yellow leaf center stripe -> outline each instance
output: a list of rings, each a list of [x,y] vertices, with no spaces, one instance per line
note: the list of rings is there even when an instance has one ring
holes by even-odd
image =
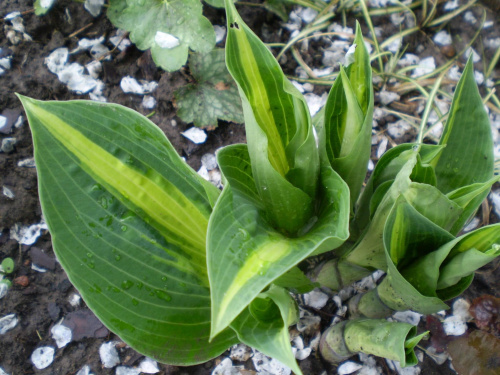
[[[57,140],[61,142],[70,152],[78,158],[88,172],[99,182],[111,191],[116,191],[151,218],[168,232],[168,241],[196,257],[205,257],[205,240],[208,221],[208,217],[203,213],[190,201],[169,181],[154,171],[149,172],[147,176],[129,166],[93,142],[60,118],[36,105],[30,105],[30,109]]]

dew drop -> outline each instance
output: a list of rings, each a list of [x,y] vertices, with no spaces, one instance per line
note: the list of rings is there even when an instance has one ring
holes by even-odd
[[[121,257],[120,255],[116,255],[115,258],[116,261],[118,261],[122,258]]]
[[[132,303],[135,307],[136,306],[140,303],[135,299],[132,299]]]
[[[92,269],[96,268],[95,267],[94,263],[88,263],[88,267]]]
[[[124,280],[126,281],[123,281],[121,285],[122,287],[122,289],[127,290],[131,288],[134,284],[133,282],[129,280]]]
[[[127,226],[123,225],[122,224],[121,229],[123,232],[127,231]]]
[[[165,291],[160,290],[156,290],[155,293],[158,298],[168,302],[171,301],[171,296],[164,292]]]
[[[163,280],[161,281],[167,281],[167,277],[165,276],[164,275],[161,279]]]
[[[138,289],[142,289],[143,287],[143,283],[141,282],[137,282],[136,285]]]

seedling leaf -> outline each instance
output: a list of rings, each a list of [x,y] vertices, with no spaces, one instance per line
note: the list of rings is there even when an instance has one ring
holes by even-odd
[[[195,79],[196,83],[189,84],[178,89],[175,93],[178,109],[177,113],[182,120],[189,123],[193,122],[195,126],[202,127],[216,128],[218,119],[239,123],[243,123],[243,115],[241,105],[241,100],[235,83],[228,71],[225,64],[225,54],[223,49],[215,49],[205,54],[192,54],[189,61],[189,67],[192,75]]]

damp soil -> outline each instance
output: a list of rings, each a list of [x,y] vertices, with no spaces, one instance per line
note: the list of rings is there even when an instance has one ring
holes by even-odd
[[[33,157],[33,149],[30,131],[25,116],[23,126],[13,128],[9,134],[0,134],[0,138],[13,137],[17,140],[13,152],[0,154],[0,185],[8,187],[14,195],[13,199],[0,194],[0,258],[13,257],[16,269],[9,276],[14,285],[0,302],[0,317],[14,312],[20,320],[15,328],[0,337],[0,366],[9,374],[74,374],[85,365],[89,365],[94,374],[112,374],[116,370],[103,368],[99,356],[99,345],[110,340],[121,341],[98,322],[82,301],[76,305],[69,304],[70,297],[77,293],[55,258],[49,234],[45,231],[34,246],[20,245],[10,238],[9,231],[15,224],[28,225],[41,222],[41,211],[38,198],[36,169],[18,166],[19,162]],[[61,47],[75,48],[79,39],[113,35],[115,29],[104,15],[94,19],[77,1],[59,0],[54,8],[45,17],[37,17],[31,12],[33,0],[2,0],[0,4],[0,18],[14,11],[23,12],[24,24],[33,41],[13,45],[8,42],[4,29],[5,22],[0,21],[0,49],[13,55],[12,69],[0,77],[0,113],[8,118],[9,124],[14,124],[19,116],[24,114],[16,93],[42,100],[68,100],[88,98],[70,91],[44,66],[44,59],[55,49]],[[121,104],[146,115],[163,130],[175,148],[195,170],[199,169],[201,156],[228,144],[245,142],[244,127],[239,124],[220,122],[217,128],[208,132],[208,140],[200,145],[193,144],[179,134],[191,126],[177,117],[173,92],[192,80],[187,67],[176,73],[167,73],[156,68],[149,54],[132,47],[124,52],[113,52],[113,60],[104,62],[102,79],[106,85],[104,95],[109,102]],[[49,330],[63,317],[72,316],[79,334],[76,340],[56,352],[54,362],[47,369],[37,370],[30,361],[31,354],[36,348],[47,345],[56,347]],[[281,42],[288,39],[288,32],[284,31],[278,18],[260,8],[241,7],[243,18],[266,42]],[[124,93],[119,85],[121,78],[128,75],[140,79],[155,80],[160,83],[154,95],[158,105],[152,113],[141,106],[142,97]],[[491,267],[479,273],[464,297],[470,300],[485,294],[500,296],[496,288],[500,279],[500,269]],[[438,65],[446,62],[446,54],[432,43],[430,36],[421,31],[408,38],[408,51],[415,51],[422,45],[420,56],[434,56]],[[222,357],[197,366],[179,367],[160,364],[160,374],[210,374]],[[318,375],[324,372],[336,374],[335,367],[323,362],[316,352],[299,363],[305,374]],[[448,362],[440,367],[426,355],[422,364],[422,374],[453,374]],[[451,33],[460,33],[460,43],[468,43],[475,29],[458,21],[449,24],[448,29]],[[136,365],[144,357],[123,345],[120,350],[121,365]],[[322,45],[312,41],[304,58],[307,64],[320,65]],[[225,24],[223,11],[205,6],[206,16],[215,24]],[[377,19],[388,37],[398,30],[383,18]],[[321,313],[323,329],[327,327],[335,308],[331,306]],[[284,66],[286,73],[293,74],[296,64],[290,54]],[[88,54],[78,54],[74,59],[82,64],[90,62]],[[48,272],[41,273],[32,269],[32,262],[44,265]],[[411,115],[411,94],[401,98]],[[392,374],[383,360],[378,362],[385,374]],[[496,1],[484,0],[494,14]],[[248,360],[244,367],[252,374],[253,364]],[[493,52],[486,49],[484,55],[488,62]],[[317,85],[316,94],[328,89]],[[492,214],[487,215],[492,222],[499,220]],[[349,19],[348,24],[352,27],[355,19]],[[497,24],[494,33],[500,36]]]

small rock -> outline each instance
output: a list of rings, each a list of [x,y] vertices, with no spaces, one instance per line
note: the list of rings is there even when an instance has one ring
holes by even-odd
[[[477,23],[477,19],[476,18],[472,12],[473,11],[468,11],[464,13],[464,20],[473,25]]]
[[[74,293],[68,298],[68,302],[69,302],[71,306],[76,307],[80,306],[81,296],[75,293]]]
[[[0,132],[6,134],[11,130],[9,129],[7,129],[7,123],[8,125],[7,117],[0,115]]]
[[[153,109],[155,108],[157,103],[156,100],[153,96],[147,95],[145,96],[144,97],[142,103],[143,108],[148,109]]]
[[[217,168],[217,162],[216,157],[215,155],[211,153],[206,153],[208,154],[204,154],[201,158],[201,162],[203,166],[204,165],[208,171],[210,171],[216,168]]]
[[[242,343],[235,345],[231,348],[230,355],[231,359],[236,361],[245,362],[252,356],[252,352],[251,348]]]
[[[466,323],[461,317],[452,315],[444,320],[443,323],[443,327],[447,335],[458,336],[462,335],[463,334],[467,331],[467,325]]]
[[[480,55],[471,47],[469,47],[464,54],[465,59],[468,59],[472,53],[473,56],[472,59],[474,63],[476,63],[480,61],[481,59]]]
[[[51,329],[52,338],[56,341],[57,347],[60,348],[64,347],[69,343],[71,342],[72,338],[72,333],[71,329],[67,327],[62,324],[56,324],[58,325],[54,325]]]
[[[325,306],[329,299],[328,295],[318,290],[315,290],[303,295],[305,305],[309,306],[318,310],[320,310]]]
[[[471,304],[466,300],[464,298],[460,298],[453,303],[452,307],[453,311],[453,315],[459,317],[464,321],[467,322],[467,321],[471,321],[473,318],[469,311],[470,311]]]
[[[443,46],[452,44],[452,39],[450,35],[447,31],[443,30],[442,30],[436,34],[433,39],[436,44],[440,46]]]
[[[112,341],[110,342],[104,343],[100,346],[99,351],[100,358],[102,363],[105,368],[112,368],[120,363],[120,359],[116,347],[115,348],[116,342]]]
[[[125,50],[132,44],[129,39],[128,39],[124,36],[128,33],[124,30],[118,29],[115,36],[109,38],[109,41],[116,47],[121,51]]]
[[[38,272],[43,273],[47,272],[47,269],[40,267],[35,264],[32,264],[31,266],[31,270],[32,269]]]
[[[55,258],[52,257],[48,255],[40,249],[37,247],[32,247],[30,250],[30,257],[32,261],[32,263],[40,267],[53,271],[55,268],[56,262]]]
[[[398,311],[392,316],[396,321],[408,323],[417,327],[419,323],[422,316],[423,315],[412,311]]]
[[[347,361],[349,362],[345,362],[338,367],[337,371],[338,375],[348,375],[353,373],[359,370],[363,367],[361,364],[351,361]]]
[[[449,11],[457,9],[459,6],[459,0],[451,0],[447,2],[444,7],[444,10]]]
[[[35,168],[36,166],[34,158],[26,158],[28,159],[24,159],[18,162],[17,166],[20,167],[31,168]]]
[[[141,361],[138,367],[141,373],[150,374],[155,374],[159,372],[160,370],[158,366],[158,363],[152,359],[148,357],[145,358],[145,359]]]
[[[181,133],[184,137],[188,138],[191,141],[196,144],[201,144],[205,142],[207,138],[207,135],[204,130],[201,129],[196,127],[192,127],[186,131]]]
[[[17,141],[16,138],[11,137],[7,138],[4,138],[2,141],[0,150],[5,153],[9,153],[13,151],[14,151],[14,145],[15,145]]]
[[[52,73],[57,74],[62,71],[68,60],[69,52],[68,48],[58,48],[51,53],[45,60],[44,62],[47,66],[47,67]]]
[[[378,95],[380,102],[382,105],[386,106],[395,101],[399,101],[400,99],[400,95],[394,92],[386,91],[381,91]]]
[[[327,98],[327,94],[325,93],[321,96],[316,95],[312,93],[308,93],[304,95],[304,96],[309,108],[311,116],[313,116],[326,104]]]
[[[388,140],[386,137],[383,137],[377,149],[376,155],[378,160],[384,154],[387,148]]]
[[[224,358],[219,365],[218,364],[212,372],[211,375],[239,375],[241,374],[240,370],[243,369],[243,366],[233,366],[232,362],[230,358]]]
[[[78,375],[95,375],[91,373],[91,370],[89,365],[85,365],[75,374]]]
[[[216,37],[216,44],[219,43],[224,40],[226,33],[226,29],[224,26],[214,25],[214,29]]]
[[[123,77],[120,83],[120,86],[125,93],[131,93],[135,94],[142,95],[152,92],[157,89],[158,83],[154,81],[148,81],[142,80],[139,82],[134,78],[130,76]]]
[[[435,60],[433,56],[431,56],[421,60],[417,68],[414,69],[412,75],[413,78],[419,77],[430,73],[434,71],[436,68]]]
[[[139,369],[127,366],[117,366],[115,374],[118,375],[138,375],[140,374],[140,370]]]
[[[55,351],[54,347],[46,346],[35,349],[31,356],[31,360],[37,369],[44,369],[48,367],[52,364],[54,357]]]
[[[448,353],[444,351],[442,352],[437,352],[436,348],[433,346],[429,346],[426,351],[426,354],[430,357],[439,365],[441,365],[447,361],[449,357]]]
[[[254,356],[252,357],[252,361],[257,372],[261,372],[266,373],[277,375],[291,375],[291,369],[275,359],[272,359],[266,356],[262,353],[254,349]]]
[[[316,17],[318,15],[318,11],[308,7],[304,8],[302,8],[298,11],[297,12],[298,16],[303,20],[303,22],[307,24],[312,22]]]
[[[73,337],[73,341],[79,341],[85,338],[102,338],[106,337],[110,333],[107,329],[97,318],[89,309],[82,309],[70,313],[65,316],[65,320],[64,325],[71,329]]]
[[[171,49],[176,47],[180,45],[180,42],[178,38],[168,33],[163,32],[161,31],[157,31],[155,35],[155,43],[161,48],[167,49]]]
[[[3,370],[4,369],[0,367],[0,375],[10,375],[8,373]]]
[[[42,221],[38,224],[36,224],[29,226],[20,226],[20,224],[16,223],[13,228],[10,229],[10,238],[15,240],[24,245],[33,245],[41,234],[41,230],[48,230],[46,223]]]
[[[387,125],[387,131],[389,135],[395,139],[398,139],[402,137],[409,132],[412,128],[410,124],[404,120],[399,120],[395,123],[392,123]]]
[[[7,293],[10,287],[10,284],[4,280],[0,280],[0,299],[2,299]]]
[[[6,186],[4,186],[3,185],[2,190],[3,195],[10,199],[14,199],[15,196],[11,189]]]
[[[98,17],[104,4],[104,0],[85,0],[84,6],[87,11],[94,17]]]
[[[14,279],[13,281],[15,285],[18,285],[22,287],[27,287],[29,284],[29,279],[25,274]]]

